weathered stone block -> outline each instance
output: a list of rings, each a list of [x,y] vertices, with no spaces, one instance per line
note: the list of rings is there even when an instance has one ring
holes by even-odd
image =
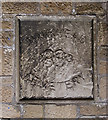
[[[100,50],[99,58],[102,60],[106,60],[107,62],[108,58],[108,46],[103,46],[105,47],[101,47]]]
[[[2,34],[2,45],[5,46],[12,46],[13,44],[13,35],[14,37],[13,32],[9,31],[3,31]]]
[[[13,29],[13,25],[11,21],[2,21],[2,29]]]
[[[99,91],[100,99],[103,100],[108,100],[108,77],[105,77],[101,78],[99,85]]]
[[[2,73],[2,48],[0,48],[0,76]]]
[[[23,118],[42,118],[43,116],[43,106],[41,105],[25,105],[27,106],[23,106],[24,113]]]
[[[102,6],[102,3],[96,2],[98,3],[76,3],[76,10],[77,14],[94,14],[92,15],[97,14],[105,14],[105,11]]]
[[[98,37],[98,45],[108,45],[108,27],[107,23],[104,23],[100,22],[99,24]]]
[[[1,115],[0,118],[20,118],[20,109],[14,105],[14,106],[6,104],[2,104],[1,108],[0,106],[0,111],[2,111],[0,115]]]
[[[99,70],[99,74],[108,74],[108,61],[100,61]]]
[[[76,20],[72,17],[63,17],[65,16],[59,17],[35,17],[35,16],[31,18],[30,16],[24,17],[20,16],[18,17],[20,22],[17,21],[20,32],[21,33],[17,32],[17,36],[15,37],[19,36],[19,39],[16,40],[17,48],[16,55],[17,53],[17,63],[19,63],[19,65],[17,64],[20,69],[17,71],[19,74],[18,78],[20,78],[20,99],[26,98],[31,99],[61,99],[84,98],[93,98],[92,90],[93,86],[92,77],[92,68],[93,64],[91,55],[92,56],[93,56],[92,51],[92,44],[94,44],[92,41],[92,32],[91,27],[92,23],[92,19],[91,17],[87,17],[83,18],[82,16],[76,16]],[[20,52],[19,50],[20,47]]]
[[[77,115],[76,108],[78,108],[74,105],[59,105],[61,106],[53,105],[45,105],[45,118],[76,118],[76,113]]]
[[[1,89],[1,93],[0,91],[2,98],[2,102],[9,103],[13,102],[12,101],[13,93],[13,88],[11,86],[13,82],[12,83],[12,78],[8,77],[5,78],[3,77],[0,78],[1,84],[0,83]]]
[[[13,63],[12,65],[13,59],[13,53],[12,49],[4,48],[3,47],[2,54],[2,75],[12,75],[13,71]]]
[[[108,107],[107,105],[105,105],[99,104],[101,105],[97,104],[95,105],[84,105],[80,106],[80,114],[83,115],[89,115],[87,116],[92,115],[96,115],[94,116],[99,115],[101,116],[102,115],[107,115]]]
[[[30,3],[32,2],[3,2],[2,5],[2,12],[4,13],[17,14],[33,14],[37,13],[38,7],[38,3],[34,2]]]
[[[13,84],[13,80],[12,77],[1,77],[0,80],[2,81],[2,85],[7,86],[11,86]]]
[[[66,14],[70,14],[72,11],[72,3],[70,2],[44,2],[42,3],[41,4],[41,13],[44,14],[60,14],[61,13]]]

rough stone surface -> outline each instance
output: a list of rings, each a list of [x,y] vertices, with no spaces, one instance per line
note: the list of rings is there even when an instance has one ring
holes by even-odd
[[[12,70],[13,66],[12,62],[13,60],[13,56],[12,51],[13,53],[12,49],[4,48],[3,47],[2,54],[2,75],[12,75],[13,69]]]
[[[107,23],[104,23],[100,22],[99,25],[98,38],[98,45],[108,45],[108,27]]]
[[[102,3],[98,3],[100,2],[96,3],[76,3],[76,10],[77,14],[105,14],[105,11],[102,6]]]
[[[22,114],[24,114],[23,117],[24,118],[42,118],[43,116],[43,106],[41,105],[25,105],[27,106],[23,106],[24,113]]]
[[[66,14],[70,14],[72,11],[72,3],[70,2],[44,2],[42,3],[41,4],[41,13],[44,14],[62,14],[60,13]]]
[[[4,104],[3,103],[1,108],[0,106],[0,111],[3,111],[2,112],[0,117],[3,118],[20,118],[20,109],[14,105],[15,106]],[[1,110],[1,109],[2,109],[3,110]]]
[[[107,105],[103,105],[99,104],[101,105],[98,104],[96,105],[86,105],[80,106],[80,114],[83,115],[89,115],[87,116],[92,115],[96,115],[94,116],[101,115],[99,116],[103,115],[107,115],[108,107],[107,109],[108,106]]]
[[[0,76],[2,73],[2,48],[0,48]]]
[[[7,102],[8,103],[12,102],[13,93],[12,88],[11,86],[2,86],[2,102],[5,103]]]
[[[8,21],[3,21],[2,24],[2,29],[12,29],[13,27],[12,22]]]
[[[59,106],[55,105],[46,105],[45,108],[45,118],[76,118],[76,114],[77,114],[76,110],[76,106],[74,105],[66,105],[62,106],[64,105]]]
[[[1,93],[2,98],[2,102],[8,103],[12,102],[13,92],[13,90],[11,86],[12,86],[13,82],[12,83],[12,78],[10,77],[5,77],[7,78],[2,77],[0,78],[1,84],[0,83],[1,88],[2,88],[0,93]]]
[[[29,13],[33,14],[37,13],[37,9],[38,5],[37,7],[38,3],[32,2],[33,3],[27,2],[28,3],[24,2],[5,2],[3,3],[2,4],[2,12],[5,13],[9,13],[13,14],[11,13],[16,14],[20,14],[18,13],[26,14],[28,13],[31,14]]]
[[[40,18],[46,20],[44,21],[40,20],[28,21],[20,21],[20,43],[19,41],[20,47],[20,55],[19,59],[20,63],[20,76],[21,86],[20,90],[21,94],[20,98],[34,98],[38,99],[49,98],[58,98],[62,99],[69,98],[81,98],[79,97],[86,98],[93,97],[92,92],[93,85],[92,80],[92,73],[91,75],[92,67],[92,57],[91,59],[92,53],[91,26],[91,21],[88,17],[84,22],[81,16],[80,21],[77,17],[75,21],[73,18],[67,20],[66,18],[61,17],[55,18],[58,20],[56,20],[52,17],[53,18],[48,20],[44,18]]]
[[[99,56],[101,60],[108,60],[108,46],[103,46],[105,47],[101,47],[100,50],[100,55]]]
[[[9,31],[3,31],[2,34],[2,45],[5,46],[12,46],[13,44],[13,32]]]
[[[100,99],[103,100],[108,100],[108,77],[105,77],[101,78],[99,85],[99,91]]]
[[[99,72],[99,74],[108,74],[108,61],[100,61]]]

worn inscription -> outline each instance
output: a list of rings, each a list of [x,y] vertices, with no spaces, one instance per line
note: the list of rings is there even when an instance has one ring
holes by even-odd
[[[71,20],[58,19],[58,20],[43,19],[41,20],[24,20],[20,21],[19,26],[20,31],[19,34],[19,66],[20,64],[19,70],[20,76],[19,74],[20,82],[20,98],[35,99],[52,99],[81,98],[86,98],[93,97],[92,92],[93,84],[92,79],[93,75],[92,62],[93,64],[92,55],[92,44],[93,46],[92,37],[92,28],[91,30],[92,22],[89,20],[86,21],[82,20]]]

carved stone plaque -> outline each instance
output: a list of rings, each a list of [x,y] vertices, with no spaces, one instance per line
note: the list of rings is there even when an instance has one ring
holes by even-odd
[[[82,16],[74,17],[59,17],[51,16],[53,17],[48,16],[40,17],[23,17],[23,16],[18,18],[19,31],[17,31],[19,38],[17,42],[18,42],[19,61],[18,66],[19,64],[19,93],[20,99],[61,99],[84,98],[93,98],[93,92],[92,94],[93,84],[93,51],[92,28],[93,24],[92,23],[92,19],[88,17],[80,17]]]

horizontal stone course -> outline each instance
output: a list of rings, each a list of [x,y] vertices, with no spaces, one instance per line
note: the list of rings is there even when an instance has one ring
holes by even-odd
[[[103,104],[98,105],[100,104],[97,104],[93,105],[84,105],[80,106],[80,115],[88,115],[86,116],[93,115],[98,116],[101,115],[99,116],[103,115],[107,115],[108,107],[107,105],[101,105]]]
[[[23,110],[24,110],[23,114],[23,118],[43,118],[43,106],[41,105],[25,105],[24,107],[23,105]]]
[[[38,3],[34,2],[30,3],[31,2],[3,2],[2,5],[2,11],[3,13],[16,14],[22,14],[20,13],[25,14],[33,14],[37,13],[38,9]]]
[[[76,113],[76,111],[77,107],[74,105],[59,105],[61,106],[53,105],[45,105],[45,118],[76,118],[77,111]]]
[[[1,113],[0,114],[0,118],[20,118],[20,108],[19,107],[14,105],[13,107],[13,105],[3,104],[2,105],[0,108]]]

